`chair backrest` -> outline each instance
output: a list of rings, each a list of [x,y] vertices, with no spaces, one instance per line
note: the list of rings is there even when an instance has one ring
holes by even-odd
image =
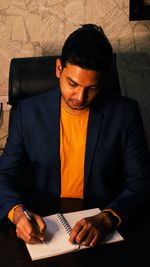
[[[9,86],[8,99],[8,103],[13,106],[17,104],[18,100],[22,98],[26,98],[34,95],[42,93],[51,89],[58,85],[58,80],[55,75],[55,62],[57,58],[57,56],[41,56],[43,57],[38,57],[18,58],[14,58],[11,60],[9,72]]]
[[[9,74],[9,86],[8,99],[8,103],[12,106],[16,105],[19,99],[29,97],[38,94],[42,93],[51,89],[58,85],[58,80],[55,74],[55,63],[58,56],[43,56],[39,57],[17,58],[11,59]],[[105,88],[106,92],[117,93],[115,94],[120,94],[120,88],[117,70],[116,65],[116,55],[114,54],[113,60],[113,64],[106,83]]]

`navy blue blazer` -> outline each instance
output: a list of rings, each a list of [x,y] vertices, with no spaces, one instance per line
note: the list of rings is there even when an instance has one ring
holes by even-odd
[[[101,96],[91,104],[88,126],[85,157],[84,176],[84,198],[89,199],[96,200],[99,207],[108,207],[114,209],[122,218],[129,219],[144,204],[150,191],[150,183],[149,156],[142,121],[140,116],[137,102],[126,97],[110,96]],[[59,152],[60,140],[59,136],[60,132],[60,89],[56,88],[48,92],[22,100],[13,111],[11,115],[9,134],[4,152],[0,159],[0,219],[6,216],[11,207],[18,203],[23,203],[25,206],[29,199],[38,199],[48,197],[60,197],[60,156]],[[26,176],[26,183],[31,186],[27,188],[23,183],[22,172],[24,172],[27,164],[30,164],[32,175],[30,178]]]

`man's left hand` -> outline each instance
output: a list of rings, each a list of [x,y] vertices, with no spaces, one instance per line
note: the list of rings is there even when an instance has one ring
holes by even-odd
[[[110,233],[113,229],[114,231],[114,227],[108,213],[106,212],[102,212],[97,215],[85,218],[82,219],[77,222],[73,228],[69,239],[70,242],[80,244],[86,246],[90,246],[92,247],[96,245],[106,237],[108,233]]]

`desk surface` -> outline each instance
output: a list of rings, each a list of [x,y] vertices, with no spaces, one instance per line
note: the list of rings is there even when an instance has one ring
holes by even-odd
[[[70,267],[84,267],[93,266],[94,263],[106,267],[112,265],[116,267],[131,266],[149,266],[150,264],[149,254],[150,248],[149,242],[150,240],[150,218],[145,216],[141,222],[138,222],[127,231],[129,232],[121,232],[125,238],[125,241],[111,244],[103,245],[92,248],[50,258],[34,261],[31,260],[25,245],[22,241],[17,238],[15,232],[15,226],[11,224],[5,223],[0,223],[0,263],[1,267],[51,267],[63,267],[61,266]],[[88,205],[84,205],[83,201],[75,200],[71,200],[67,199],[69,200],[62,201],[58,203],[53,200],[51,207],[46,210],[42,211],[42,216],[47,215],[51,213],[55,213],[59,211],[64,212],[69,212],[79,210],[85,208],[92,208]]]

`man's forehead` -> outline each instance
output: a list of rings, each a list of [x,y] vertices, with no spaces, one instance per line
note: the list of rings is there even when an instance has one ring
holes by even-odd
[[[81,66],[70,64],[68,63],[66,67],[64,68],[64,72],[68,80],[73,80],[71,81],[77,82],[78,79],[89,81],[91,83],[93,83],[93,85],[99,83],[99,82],[102,78],[102,72],[93,70],[86,69],[84,68],[79,67]]]

